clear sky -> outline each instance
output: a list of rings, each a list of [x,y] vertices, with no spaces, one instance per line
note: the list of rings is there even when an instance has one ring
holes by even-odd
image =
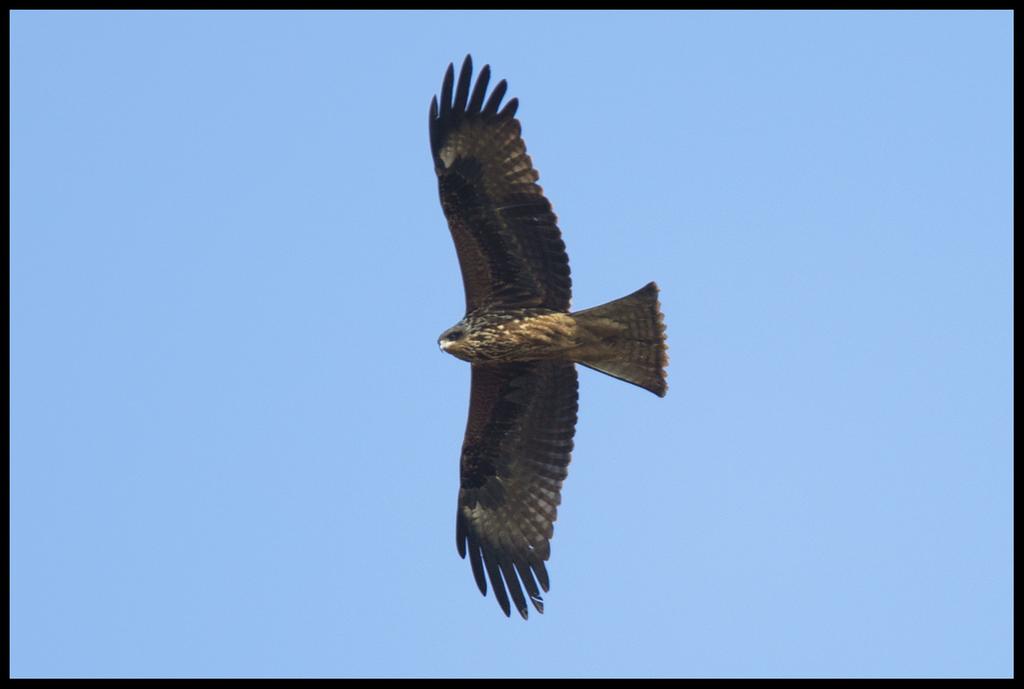
[[[11,674],[19,676],[1004,676],[1012,674],[1012,17],[1011,13],[15,13],[11,15]],[[426,114],[446,67],[468,53],[510,84],[530,153],[557,214],[571,259],[575,309],[596,305],[658,281],[672,355],[666,399],[582,368],[576,446],[555,529],[545,615],[508,619],[478,592],[454,539],[459,454],[468,404],[469,366],[439,351],[435,338],[463,315],[462,285],[429,154]]]

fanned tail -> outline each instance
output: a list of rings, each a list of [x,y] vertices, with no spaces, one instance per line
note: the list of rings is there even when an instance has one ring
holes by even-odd
[[[657,284],[652,282],[639,290],[627,296],[605,304],[572,314],[585,338],[585,343],[574,358],[578,363],[646,389],[661,397],[665,396],[667,387],[665,367],[668,361],[664,319],[659,306]]]

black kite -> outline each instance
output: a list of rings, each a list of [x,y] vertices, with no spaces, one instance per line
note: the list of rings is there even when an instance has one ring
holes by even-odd
[[[466,295],[466,316],[438,339],[442,350],[473,364],[468,423],[462,450],[456,533],[459,556],[469,556],[477,586],[486,595],[488,579],[503,613],[510,615],[510,596],[522,618],[528,618],[527,595],[539,613],[544,611],[541,592],[550,589],[546,567],[562,482],[567,476],[578,408],[576,362],[665,396],[667,388],[665,331],[655,282],[615,302],[570,314],[571,283],[568,259],[551,204],[544,196],[523,141],[514,98],[500,108],[507,86],[503,79],[487,97],[490,68],[485,65],[471,89],[472,61],[467,55],[456,85],[453,65],[448,65],[439,99],[432,99],[429,122],[430,142],[442,205],[458,254]]]

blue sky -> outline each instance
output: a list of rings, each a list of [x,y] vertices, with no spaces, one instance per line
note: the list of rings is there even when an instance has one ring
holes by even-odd
[[[1007,13],[14,13],[11,17],[11,673],[16,676],[1004,676],[1012,674],[1012,16]],[[462,316],[462,289],[455,254],[440,208],[427,140],[427,111],[447,66],[468,53],[510,84],[530,154],[557,213],[573,266],[574,308],[594,306],[658,281],[672,355],[666,399],[582,368],[576,445],[555,532],[545,615],[508,619],[478,591],[453,539],[459,456],[468,400],[469,366],[437,351],[436,336]]]

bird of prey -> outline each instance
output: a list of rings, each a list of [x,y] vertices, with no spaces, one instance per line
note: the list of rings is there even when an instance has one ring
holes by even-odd
[[[456,539],[460,557],[468,555],[477,587],[486,596],[488,579],[503,613],[510,616],[510,597],[521,617],[528,618],[527,596],[538,612],[544,612],[541,592],[550,590],[546,567],[562,483],[567,476],[578,408],[576,362],[664,396],[667,390],[665,329],[654,282],[623,298],[584,311],[570,312],[571,284],[568,257],[550,202],[544,195],[522,138],[515,97],[500,107],[508,85],[500,80],[488,96],[489,66],[484,66],[472,86],[472,60],[467,54],[456,83],[452,63],[447,67],[440,94],[430,103],[429,136],[441,202],[455,245],[465,289],[466,316],[440,335],[440,349],[472,364],[469,416],[461,453]]]

